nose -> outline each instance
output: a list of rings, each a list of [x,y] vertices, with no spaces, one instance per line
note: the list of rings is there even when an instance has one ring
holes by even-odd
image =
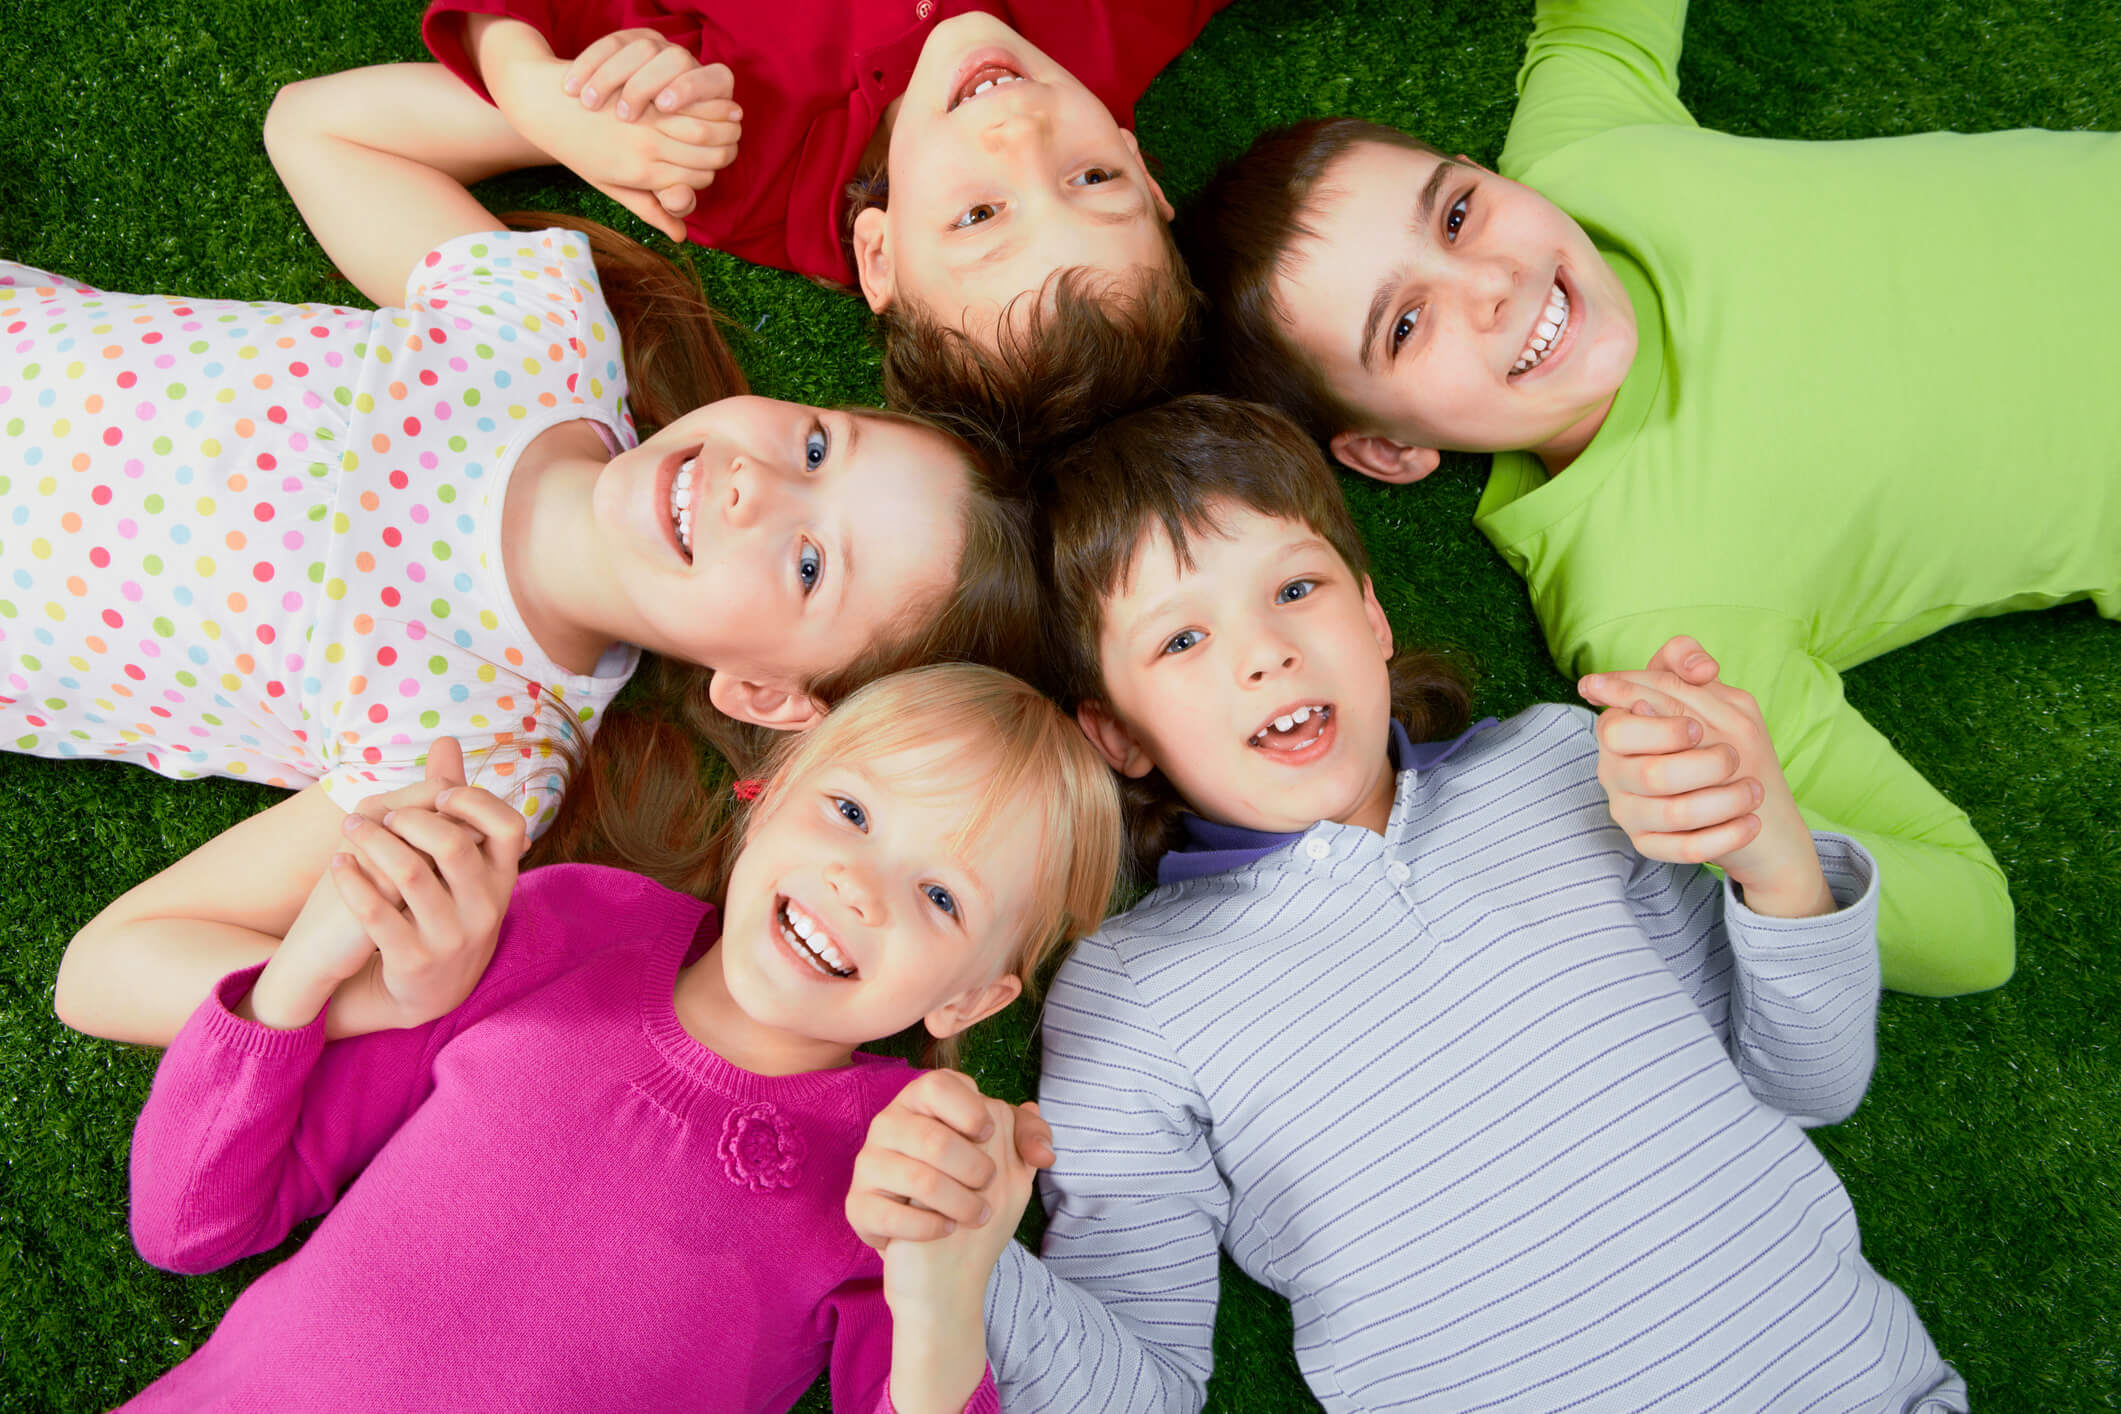
[[[1301,666],[1301,655],[1295,646],[1278,633],[1263,631],[1254,636],[1244,660],[1245,682],[1248,687],[1262,685]]]
[[[866,925],[877,926],[885,922],[882,893],[858,865],[842,860],[829,862],[823,871],[825,882],[836,900],[847,912]]]
[[[1047,116],[1041,108],[1015,110],[999,121],[983,129],[980,136],[983,145],[990,153],[1006,156],[1019,156],[1036,150],[1043,145],[1050,126]]]
[[[726,482],[715,490],[717,501],[716,507],[726,524],[736,528],[749,528],[758,523],[783,492],[783,477],[761,458],[740,454],[732,462]]]
[[[1491,330],[1504,324],[1520,280],[1521,271],[1514,263],[1497,260],[1480,261],[1466,269],[1464,286],[1466,317],[1470,325],[1477,330]]]

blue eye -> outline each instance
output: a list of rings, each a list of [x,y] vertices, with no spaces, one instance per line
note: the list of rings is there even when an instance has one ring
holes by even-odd
[[[823,565],[821,552],[811,542],[805,541],[800,544],[798,563],[798,572],[804,595],[812,593],[821,581]]]
[[[1448,210],[1445,224],[1447,241],[1455,243],[1455,239],[1467,216],[1469,207],[1469,195],[1455,201]]]
[[[829,454],[831,439],[821,424],[813,427],[806,439],[805,448],[805,470],[816,471],[823,463]]]
[[[1202,640],[1204,636],[1199,631],[1190,629],[1178,633],[1164,643],[1160,652],[1165,655],[1170,655],[1184,652]]]
[[[952,229],[966,229],[993,219],[998,214],[998,208],[992,203],[978,203],[968,208],[952,222]]]
[[[944,913],[954,918],[958,916],[958,908],[954,898],[947,889],[939,885],[931,884],[924,887],[924,891],[932,904]]]
[[[856,828],[866,832],[868,824],[866,813],[859,803],[849,798],[841,797],[831,797],[832,803],[841,817]]]
[[[1276,603],[1291,603],[1306,597],[1316,588],[1316,581],[1300,579],[1283,586],[1277,595]]]
[[[1390,335],[1391,346],[1394,352],[1415,332],[1421,311],[1418,307],[1403,314],[1393,326]]]

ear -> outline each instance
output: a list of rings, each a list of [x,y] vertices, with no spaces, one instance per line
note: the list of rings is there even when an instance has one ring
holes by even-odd
[[[1407,445],[1379,435],[1341,432],[1330,438],[1329,448],[1337,460],[1369,477],[1394,484],[1405,484],[1420,480],[1435,470],[1440,463],[1440,453],[1435,449]]]
[[[1369,625],[1385,659],[1389,659],[1394,649],[1394,641],[1392,627],[1376,596],[1371,578],[1365,574],[1363,581],[1364,612]]]
[[[1152,197],[1164,221],[1168,223],[1175,219],[1175,209],[1166,197],[1159,183],[1141,155],[1138,140],[1134,132],[1125,128],[1121,128],[1122,137],[1141,170],[1145,186]]]
[[[923,1020],[930,1033],[939,1039],[954,1035],[1006,1007],[1021,994],[1022,982],[1014,973],[1006,973],[984,986],[969,989],[928,1013]]]
[[[775,730],[800,731],[815,725],[825,716],[825,706],[806,694],[737,677],[717,671],[709,679],[709,699],[717,709],[732,719]]]
[[[895,276],[889,249],[886,214],[884,208],[871,206],[858,213],[853,226],[851,239],[857,278],[863,295],[872,312],[880,312],[890,304],[895,296]]]
[[[1087,700],[1078,705],[1076,716],[1081,728],[1112,769],[1130,778],[1141,778],[1154,768],[1154,764],[1132,732],[1103,704]]]

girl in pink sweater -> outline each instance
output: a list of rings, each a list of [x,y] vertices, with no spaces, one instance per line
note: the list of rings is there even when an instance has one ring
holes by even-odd
[[[326,1214],[308,1241],[239,1296],[207,1343],[126,1409],[784,1410],[828,1366],[836,1409],[997,1409],[983,1354],[934,1339],[918,1309],[935,1277],[911,1243],[897,1273],[853,1237],[841,1208],[869,1121],[917,1072],[855,1047],[921,1023],[942,1043],[1017,998],[1055,947],[1098,925],[1116,872],[1120,815],[1108,772],[1070,721],[1019,681],[960,664],[901,674],[869,686],[782,749],[755,803],[712,840],[722,882],[711,904],[616,869],[562,863],[515,880],[523,817],[483,791],[459,785],[377,820],[351,814],[346,845],[269,961],[224,978],[167,1051],[134,1138],[133,1233],[150,1262],[195,1273],[274,1247],[304,1218]],[[400,1026],[326,1042],[323,1008],[347,979],[364,980],[396,1003]],[[896,1331],[885,1291],[906,1296]]]

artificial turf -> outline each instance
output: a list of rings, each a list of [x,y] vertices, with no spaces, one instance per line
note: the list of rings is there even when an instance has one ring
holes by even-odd
[[[2019,975],[2001,992],[1949,1002],[1886,997],[1877,1077],[1859,1115],[1815,1136],[1853,1194],[1871,1263],[1905,1288],[1983,1410],[2085,1410],[2121,1407],[2121,1066],[2115,937],[2121,906],[2121,630],[2081,606],[1962,626],[1847,674],[1848,694],[1917,766],[1968,809],[2001,860],[2018,903]],[[142,1264],[127,1241],[125,1166],[130,1126],[152,1075],[154,1055],[74,1035],[52,1019],[51,984],[64,943],[104,902],[271,799],[272,791],[225,781],[177,785],[130,766],[51,763],[0,753],[0,1410],[80,1410],[119,1402],[188,1353],[271,1256],[205,1278],[175,1278]],[[417,3],[0,0],[0,254],[113,288],[255,299],[355,299],[332,273],[275,182],[257,134],[280,83],[351,65],[420,58]],[[2121,130],[2121,10],[2089,0],[1696,0],[1681,70],[1684,97],[1703,124],[1759,136],[1817,139],[2022,126]],[[1180,202],[1263,127],[1332,111],[1380,118],[1487,161],[1500,149],[1531,1],[1237,0],[1140,104],[1139,132]],[[1400,637],[1453,646],[1479,674],[1478,710],[1502,714],[1570,691],[1546,658],[1520,585],[1469,524],[1483,466],[1463,457],[1415,489],[1348,484]],[[858,303],[787,275],[701,252],[696,260],[760,392],[819,403],[875,399],[875,363]],[[1287,1307],[1230,1271],[1209,1408],[1250,1412],[1313,1408],[1292,1362]],[[1035,1043],[1019,1013],[970,1050],[981,1082],[1012,1099],[1034,1092]],[[560,174],[542,172],[493,184],[489,205],[559,207],[630,223]],[[2031,464],[1994,468],[2002,476],[2111,475]],[[2086,357],[2110,356],[2112,331],[2086,330]],[[1972,272],[1940,301],[1980,297]]]

